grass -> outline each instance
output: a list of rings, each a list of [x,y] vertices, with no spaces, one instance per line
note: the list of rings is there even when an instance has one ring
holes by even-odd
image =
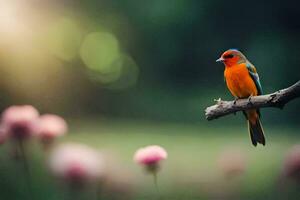
[[[133,181],[133,199],[201,199],[222,198],[251,199],[273,199],[278,197],[276,192],[278,181],[278,177],[281,173],[284,156],[290,147],[298,142],[300,138],[295,134],[300,130],[296,127],[264,127],[267,131],[267,147],[259,146],[255,148],[251,145],[246,128],[242,126],[211,126],[179,124],[159,124],[137,121],[120,122],[100,120],[96,121],[91,120],[86,122],[78,121],[71,121],[72,127],[69,135],[63,138],[59,143],[70,142],[78,142],[90,145],[103,151],[117,164],[119,168],[126,171]],[[153,184],[153,177],[145,174],[141,168],[132,162],[132,157],[136,149],[149,144],[157,144],[166,148],[169,154],[168,160],[164,163],[158,177],[158,182],[160,190],[159,196]],[[0,188],[5,189],[4,196],[10,199],[20,199],[20,196],[24,196],[24,184],[22,180],[16,182],[16,170],[14,162],[6,162],[7,156],[4,155],[8,152],[4,147],[1,156]],[[45,175],[44,161],[41,153],[35,153],[35,157],[31,161],[31,169],[34,173],[34,185],[36,193],[36,199],[59,199],[63,196],[54,194],[55,187],[49,176]],[[240,152],[244,155],[247,165],[245,173],[233,181],[225,179],[218,166],[218,158],[225,150],[235,150]],[[52,192],[50,196],[44,197],[44,193]]]

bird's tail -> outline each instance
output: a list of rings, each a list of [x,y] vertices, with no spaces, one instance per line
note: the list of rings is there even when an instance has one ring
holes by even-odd
[[[264,132],[261,123],[259,119],[259,117],[257,117],[255,121],[251,120],[248,120],[248,126],[251,139],[253,145],[256,146],[257,146],[257,143],[259,143],[263,145],[265,145],[265,141]]]

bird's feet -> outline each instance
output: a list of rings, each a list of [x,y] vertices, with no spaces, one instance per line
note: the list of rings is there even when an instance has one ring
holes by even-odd
[[[236,105],[236,103],[239,98],[235,97],[234,102],[233,100],[233,105]],[[236,115],[236,112],[232,113],[235,115]]]
[[[253,96],[254,95],[250,95],[248,98],[248,104],[251,105],[253,104],[251,100]]]
[[[238,99],[237,97],[236,97],[233,102],[233,103],[235,106]]]

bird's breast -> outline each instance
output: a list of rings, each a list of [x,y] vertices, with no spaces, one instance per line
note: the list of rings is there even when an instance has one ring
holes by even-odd
[[[228,67],[225,68],[224,76],[225,76],[227,86],[233,96],[240,98],[245,98],[251,96],[256,96],[257,94],[257,90],[254,82],[249,74],[249,72],[245,64],[239,64],[234,66]]]

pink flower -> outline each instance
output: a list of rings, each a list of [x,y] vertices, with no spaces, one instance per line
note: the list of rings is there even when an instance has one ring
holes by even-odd
[[[59,137],[63,135],[67,132],[67,124],[64,119],[59,116],[50,114],[47,114],[43,115],[39,118],[37,128],[37,135],[41,140],[43,142],[51,142],[54,138]]]
[[[244,155],[238,150],[227,150],[221,154],[219,158],[218,163],[220,169],[226,177],[231,177],[243,174],[245,172],[246,168],[246,163]]]
[[[138,149],[135,153],[134,157],[134,161],[142,165],[155,165],[159,164],[159,162],[166,159],[167,157],[167,153],[165,149],[161,147],[156,145],[151,145],[153,146],[149,146],[142,148]]]
[[[294,179],[300,181],[300,145],[294,145],[287,154],[285,158],[283,169],[283,174],[285,177]]]
[[[36,126],[36,122],[39,116],[39,112],[33,107],[29,105],[25,105],[21,106],[12,106],[8,108],[3,112],[2,117],[2,125],[7,132],[8,136],[13,138],[20,139],[24,139],[29,137],[33,135],[35,131]]]
[[[87,146],[79,144],[70,143],[61,145],[54,150],[50,156],[49,165],[50,169],[53,173],[55,175],[73,183],[84,183],[92,181],[96,181],[104,175],[104,162],[102,156],[98,152],[91,148]]]

